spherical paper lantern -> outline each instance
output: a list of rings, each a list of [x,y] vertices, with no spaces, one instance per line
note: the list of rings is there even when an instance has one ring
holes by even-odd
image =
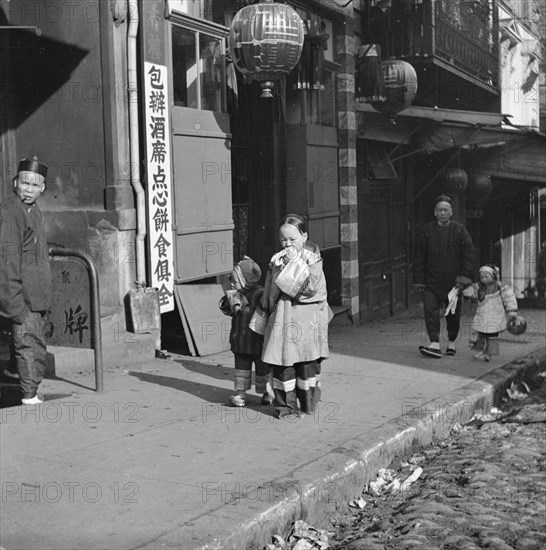
[[[492,190],[492,182],[490,176],[486,174],[474,174],[469,181],[467,189],[467,196],[469,200],[477,203],[485,201],[489,198]]]
[[[407,108],[414,101],[418,87],[418,81],[416,71],[410,63],[400,60],[394,59],[390,59],[382,62],[382,73],[386,100],[383,102],[372,102],[371,104],[374,109],[382,113],[392,116]]]
[[[448,167],[444,172],[441,185],[443,190],[446,194],[455,194],[464,192],[468,183],[468,178],[467,174],[463,169],[455,167]]]
[[[262,93],[261,97],[272,97],[272,89],[275,80],[287,74],[297,65],[303,48],[304,38],[304,28],[302,20],[294,9],[288,5],[274,2],[270,0],[261,0],[259,4],[248,5],[237,12],[231,25],[228,40],[230,51],[235,67],[244,75],[261,82]]]

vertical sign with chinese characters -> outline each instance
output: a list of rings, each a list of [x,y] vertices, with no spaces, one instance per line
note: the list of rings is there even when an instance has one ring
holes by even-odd
[[[168,76],[166,66],[156,63],[144,62],[144,92],[146,147],[148,220],[148,239],[150,251],[150,264],[151,286],[156,287],[159,293],[160,311],[163,313],[174,309],[174,265],[172,221],[172,188],[170,144],[171,136],[169,120]]]

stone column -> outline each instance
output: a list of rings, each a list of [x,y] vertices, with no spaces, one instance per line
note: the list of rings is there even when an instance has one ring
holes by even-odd
[[[344,28],[344,34],[338,34],[338,59],[341,65],[337,75],[338,87],[338,129],[339,151],[339,178],[341,246],[342,300],[343,305],[348,306],[354,324],[358,324],[360,307],[359,298],[358,229],[358,211],[356,165],[356,141],[354,40],[353,31],[354,23],[352,19],[346,18]]]

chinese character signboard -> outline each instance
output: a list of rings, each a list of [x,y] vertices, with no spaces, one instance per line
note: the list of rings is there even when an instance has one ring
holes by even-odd
[[[85,265],[77,260],[57,259],[51,262],[53,296],[45,327],[45,337],[48,345],[82,348],[91,348],[91,323],[89,277]]]
[[[148,239],[150,250],[151,286],[158,288],[161,313],[174,310],[173,284],[174,286],[172,215],[172,187],[170,141],[168,83],[167,67],[156,63],[144,62],[144,88],[147,180],[148,222]]]

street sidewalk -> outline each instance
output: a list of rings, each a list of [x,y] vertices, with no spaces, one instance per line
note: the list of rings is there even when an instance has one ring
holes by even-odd
[[[105,356],[104,393],[95,394],[93,372],[80,372],[77,364],[72,378],[45,380],[41,388],[46,400],[43,405],[0,409],[1,479],[0,546],[6,549],[225,549],[264,548],[272,534],[283,531],[294,519],[302,518],[318,527],[346,507],[348,499],[358,497],[367,480],[374,479],[378,469],[447,433],[454,424],[467,421],[478,407],[488,407],[513,379],[546,367],[546,310],[522,310],[529,325],[527,333],[517,338],[505,332],[500,341],[500,355],[488,363],[474,361],[468,345],[471,316],[465,314],[456,356],[436,359],[422,357],[416,348],[426,341],[419,309],[404,315],[355,327],[334,321],[330,334],[331,357],[323,365],[322,400],[314,416],[295,421],[277,420],[253,393],[246,409],[234,409],[225,405],[233,387],[233,356],[228,352],[201,358],[173,355],[170,361],[159,359],[129,368],[110,365]]]

